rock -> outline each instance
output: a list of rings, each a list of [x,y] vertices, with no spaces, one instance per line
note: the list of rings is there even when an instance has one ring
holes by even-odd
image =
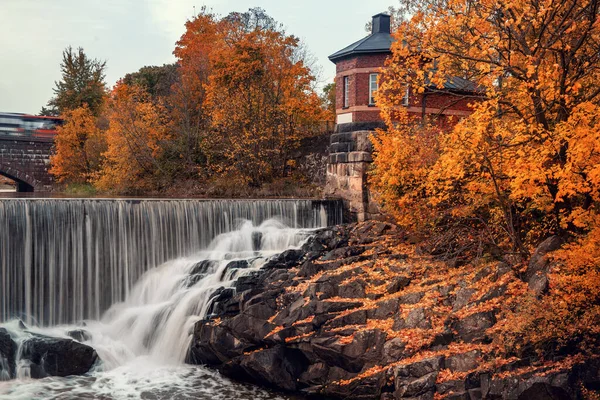
[[[407,398],[419,396],[428,396],[422,398],[432,398],[435,391],[435,383],[437,378],[438,372],[433,372],[419,378],[411,379],[396,379],[396,390],[394,394],[398,398]]]
[[[469,288],[460,288],[456,294],[456,295],[455,299],[452,304],[453,308],[453,311],[457,311],[466,306],[472,296],[476,291],[476,290]]]
[[[501,398],[523,400],[567,400],[579,398],[574,391],[575,388],[571,386],[570,381],[569,374],[560,372],[556,373],[536,375],[511,376],[504,378],[493,378],[490,380],[482,380],[481,390],[484,398]]]
[[[247,275],[242,276],[237,279],[234,285],[234,287],[238,293],[243,292],[247,290],[259,288],[261,279],[265,272],[261,270],[259,271],[252,271]]]
[[[394,316],[398,314],[400,305],[400,301],[397,299],[390,299],[377,303],[377,308],[367,311],[368,315],[368,318],[375,319],[387,319]]]
[[[410,293],[399,297],[399,302],[402,304],[417,304],[424,296],[424,292],[417,292],[413,293]]]
[[[399,338],[395,338],[386,342],[383,349],[384,363],[387,364],[392,363],[398,361],[404,357],[406,344]]]
[[[477,304],[482,303],[489,300],[500,297],[504,295],[507,289],[506,285],[502,285],[502,286],[495,287],[491,289],[479,299],[476,303]]]
[[[83,342],[88,341],[91,339],[91,334],[87,331],[83,329],[75,329],[77,330],[72,330],[67,332],[67,335],[79,342]]]
[[[16,369],[16,358],[17,346],[6,329],[4,328],[0,328],[0,381],[7,380],[11,379],[15,377]]]
[[[563,238],[556,236],[552,236],[545,240],[537,247],[532,256],[523,277],[524,281],[528,283],[530,289],[539,295],[546,291],[548,287],[548,280],[547,275],[550,268],[550,263],[547,254],[560,248],[564,242]]]
[[[365,247],[351,246],[347,246],[349,247],[338,248],[330,251],[324,255],[321,259],[324,261],[329,261],[343,258],[345,259],[356,256],[361,254],[365,251]]]
[[[301,351],[279,345],[272,348],[253,352],[242,359],[239,366],[256,382],[258,382],[286,390],[298,390],[297,383],[299,378],[308,367],[309,363],[308,360]]]
[[[479,364],[478,360],[481,356],[481,352],[477,350],[475,350],[465,353],[452,355],[445,358],[444,363],[444,368],[459,372],[465,372],[470,371],[476,368]]]
[[[252,349],[253,345],[247,341],[241,340],[233,335],[230,330],[223,326],[218,325],[214,325],[209,321],[199,321],[195,326],[191,345],[186,358],[186,363],[193,364],[198,364],[214,366],[218,366]]]
[[[392,281],[388,286],[386,290],[387,293],[390,294],[396,293],[408,286],[412,280],[408,277],[404,276],[399,276],[401,277],[395,277]]]
[[[350,283],[340,286],[339,285],[338,296],[342,298],[364,298],[366,295],[366,285],[367,285],[365,281],[361,279],[357,279],[350,282]]]
[[[486,330],[491,327],[496,323],[496,318],[494,312],[481,312],[479,313],[472,314],[460,320],[454,321],[453,328],[457,332],[459,337],[465,342],[470,343],[476,343],[485,341],[486,337]]]
[[[410,364],[398,366],[394,368],[394,377],[412,377],[419,378],[424,376],[433,372],[438,372],[442,368],[444,357],[440,356],[436,356],[418,361]]]
[[[300,249],[291,249],[277,255],[271,258],[262,268],[265,269],[283,268],[287,269],[295,267],[299,265],[304,256],[306,252]]]
[[[429,320],[423,307],[418,307],[411,310],[408,315],[405,321],[405,328],[412,329],[416,328],[425,329],[431,329],[431,324]]]
[[[255,251],[259,251],[262,247],[262,240],[263,236],[261,232],[257,231],[253,231],[251,237],[254,252]]]
[[[31,361],[31,378],[43,378],[47,376],[57,376],[64,377],[74,375],[82,375],[87,373],[97,361],[98,357],[96,352],[93,348],[70,339],[35,336],[24,341],[22,345],[22,358]]]
[[[350,313],[341,317],[331,320],[327,325],[328,328],[337,328],[342,327],[348,325],[361,325],[367,323],[367,312],[364,310],[359,310]]]

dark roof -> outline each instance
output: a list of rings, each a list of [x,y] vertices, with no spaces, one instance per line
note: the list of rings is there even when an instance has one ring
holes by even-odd
[[[343,58],[350,56],[362,54],[385,53],[391,53],[391,47],[393,40],[390,31],[390,16],[386,14],[378,14],[373,17],[373,25],[372,34],[364,38],[329,56],[329,59],[334,63]]]
[[[472,93],[481,91],[481,88],[478,88],[476,84],[469,80],[454,76],[456,77],[451,77],[447,79],[444,83],[444,89],[452,91],[465,92],[472,92]]]

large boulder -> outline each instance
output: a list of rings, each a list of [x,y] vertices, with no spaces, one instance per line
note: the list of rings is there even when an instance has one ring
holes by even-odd
[[[308,367],[309,363],[301,351],[279,345],[272,348],[256,351],[251,353],[242,359],[240,365],[244,372],[255,381],[286,390],[297,390],[297,380]]]
[[[98,356],[95,350],[91,347],[71,339],[47,337],[43,336],[33,336],[22,343],[21,358],[30,361],[31,373],[31,378],[43,378],[47,376],[58,376],[63,377],[73,375],[82,375],[88,373],[98,360]]]

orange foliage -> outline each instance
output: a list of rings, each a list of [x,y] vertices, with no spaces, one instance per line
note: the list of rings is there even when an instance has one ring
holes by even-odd
[[[474,240],[478,234],[495,255],[502,251],[526,256],[540,240],[553,234],[569,237],[572,243],[557,254],[548,297],[525,299],[504,325],[502,345],[509,351],[520,353],[532,347],[545,354],[578,346],[583,352],[596,345],[600,324],[599,300],[600,236],[600,68],[600,54],[597,50],[600,28],[597,22],[600,6],[597,0],[577,0],[532,2],[524,0],[467,2],[456,0],[442,2],[404,0],[411,12],[410,19],[400,24],[390,58],[377,95],[388,130],[374,137],[375,157],[372,181],[384,204],[403,225],[423,230],[451,226],[470,227],[455,235],[454,240]],[[471,79],[480,94],[472,103],[473,113],[444,132],[437,131],[425,122],[410,118],[401,104],[406,85],[414,95],[443,88],[445,81],[454,76]]]
[[[222,157],[218,167],[220,172],[241,178],[243,182],[257,186],[273,177],[284,176],[290,152],[298,143],[299,139],[312,134],[311,125],[324,118],[324,112],[320,107],[320,99],[311,86],[314,79],[302,60],[295,60],[295,52],[298,46],[298,39],[273,29],[256,28],[248,32],[239,24],[233,21],[229,27],[223,46],[217,47],[212,57],[212,72],[208,81],[206,107],[212,118],[212,127],[220,141],[218,149]]]
[[[106,134],[108,149],[104,154],[105,160],[95,183],[101,190],[123,193],[134,193],[155,186],[161,172],[161,165],[159,161],[163,154],[163,142],[169,139],[168,129],[169,123],[165,111],[161,105],[152,102],[148,94],[138,87],[119,83],[114,88],[111,96],[108,117],[110,126]]]
[[[51,167],[49,172],[56,177],[59,182],[68,183],[88,183],[99,169],[101,161],[101,154],[106,148],[104,136],[97,119],[87,105],[66,112],[63,116],[65,120],[64,126],[58,128],[58,134],[55,140],[55,152],[51,159]]]

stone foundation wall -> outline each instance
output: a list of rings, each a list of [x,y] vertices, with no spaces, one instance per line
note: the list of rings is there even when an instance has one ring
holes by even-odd
[[[375,132],[371,130],[362,130],[342,132],[338,128],[335,133],[331,135],[329,161],[327,167],[327,174],[326,195],[343,199],[347,211],[353,220],[362,221],[376,217],[380,213],[377,205],[371,198],[367,184],[367,175],[372,159],[372,145],[368,137]]]

